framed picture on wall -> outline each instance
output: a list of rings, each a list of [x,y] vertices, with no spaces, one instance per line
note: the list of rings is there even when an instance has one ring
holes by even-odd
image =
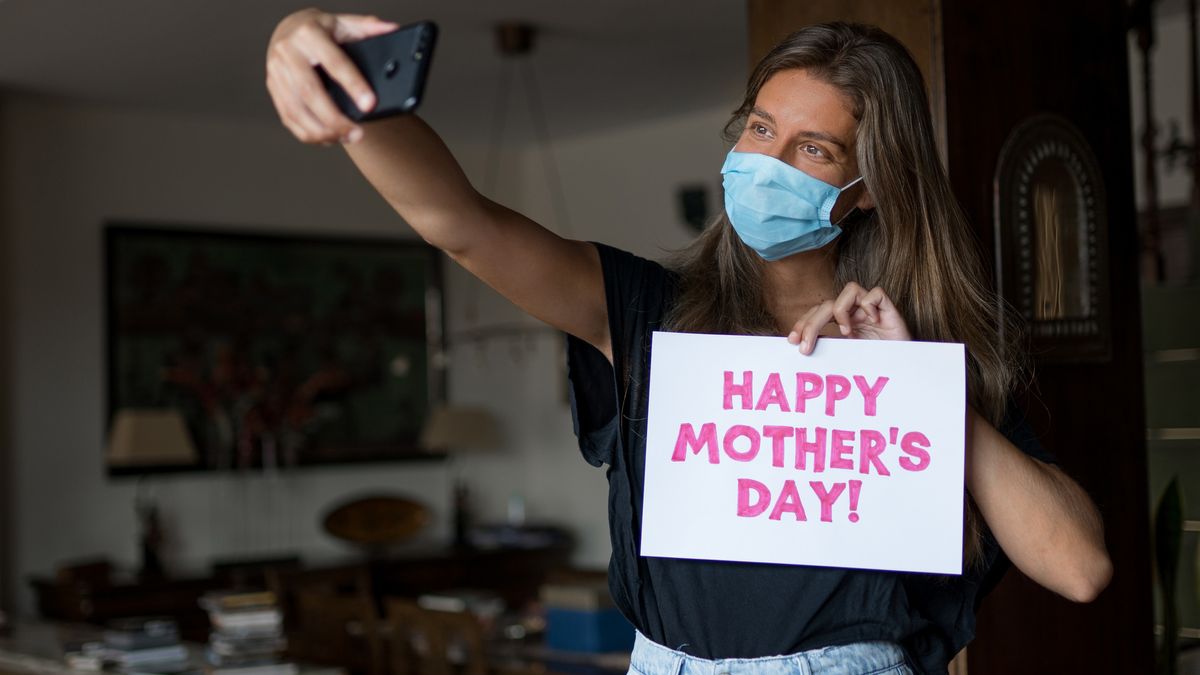
[[[1032,352],[1036,360],[1047,362],[1106,361],[1110,355],[1110,302],[1108,286],[1108,228],[1107,201],[1099,164],[1085,138],[1069,121],[1056,115],[1042,114],[1029,118],[1014,129],[1001,150],[994,183],[997,272],[1002,297],[1018,311],[1029,328]]]
[[[241,233],[112,223],[104,227],[108,428],[105,459],[110,475],[156,470],[221,470],[429,458],[416,442],[430,407],[442,400],[444,385],[439,257],[433,247],[409,241]]]

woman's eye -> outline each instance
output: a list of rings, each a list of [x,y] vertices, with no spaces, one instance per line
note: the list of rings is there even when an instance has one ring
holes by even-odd
[[[764,137],[769,135],[769,131],[764,125],[758,124],[751,124],[750,129],[753,134]]]
[[[824,153],[819,147],[812,144],[804,144],[801,148],[804,153],[812,157],[823,157]]]

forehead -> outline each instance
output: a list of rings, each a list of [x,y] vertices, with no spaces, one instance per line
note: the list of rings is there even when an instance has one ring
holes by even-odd
[[[807,71],[798,68],[777,72],[765,82],[757,94],[755,105],[772,116],[779,127],[776,132],[787,135],[794,131],[815,131],[830,134],[851,145],[854,141],[857,122],[852,114],[852,101],[830,84],[809,75]]]

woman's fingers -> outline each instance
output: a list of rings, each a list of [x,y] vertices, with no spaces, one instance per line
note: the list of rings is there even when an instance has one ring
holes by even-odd
[[[887,299],[881,288],[876,287],[863,295],[859,304],[861,309],[866,315],[871,323],[878,324],[880,319],[881,302]]]
[[[383,20],[376,16],[344,14],[332,15],[331,34],[334,40],[339,43],[360,40],[390,32],[398,29],[399,25],[393,22]]]
[[[289,131],[298,139],[306,143],[327,143],[325,128],[304,103],[287,84],[280,84],[273,79],[268,81],[268,88],[272,95],[282,122]]]
[[[882,288],[876,286],[864,296],[860,304],[862,308],[869,315],[872,329],[889,339],[911,339],[904,319]]]
[[[315,113],[305,103],[301,102],[298,114],[309,129],[316,129],[316,131],[310,133],[317,143],[327,146],[333,145],[335,141],[330,135],[329,129]],[[344,142],[349,140],[348,136],[342,136],[337,139]],[[353,133],[352,131],[347,134]]]
[[[845,336],[851,335],[854,328],[851,315],[859,308],[862,298],[867,294],[860,285],[854,282],[850,282],[845,287],[834,302],[833,317],[837,322],[841,333]]]
[[[317,28],[298,36],[294,45],[312,67],[319,65],[341,86],[362,111],[366,112],[374,105],[375,95],[364,77],[353,62],[331,37]],[[330,107],[335,107],[314,73],[312,78],[319,88],[323,98],[328,100]],[[342,117],[339,111],[337,116]]]
[[[362,130],[339,110],[317,76],[315,66],[320,65],[352,98],[363,111],[369,110],[377,103],[368,83],[337,43],[367,38],[395,30],[398,26],[371,16],[347,15],[333,15],[310,9],[298,12],[284,19],[276,30],[268,50],[267,67],[267,86],[276,109],[285,127],[302,142],[327,144],[338,141],[352,142],[362,136]]]
[[[831,321],[836,322],[842,335],[849,337],[855,336],[882,337],[890,339],[909,339],[902,318],[890,300],[881,288],[876,287],[868,291],[858,284],[850,281],[834,300],[828,300],[812,307],[797,321],[787,338],[790,343],[798,345],[802,353],[811,354],[821,330]]]
[[[881,287],[875,287],[872,291],[873,294],[878,292],[879,301],[876,305],[880,311],[887,313],[899,312]]]
[[[268,87],[278,114],[285,125],[301,141],[307,143],[327,143],[337,139],[337,134],[311,110],[306,99],[311,98],[313,89],[303,81],[304,75],[311,75],[312,69],[300,54],[285,43],[277,43],[271,47],[271,55],[267,65],[268,77]]]
[[[290,67],[284,70],[286,85],[293,93],[299,106],[307,108],[318,120],[322,129],[320,140],[330,142],[344,138],[356,128],[355,124],[341,113],[322,84],[314,69],[310,64],[312,56],[297,49],[287,56]],[[330,42],[330,49],[341,51]]]
[[[291,110],[283,104],[283,94],[280,92],[275,79],[268,77],[266,84],[269,93],[285,128],[295,136],[300,139],[303,130],[301,126],[296,122],[292,118]]]
[[[832,318],[834,314],[834,301],[825,301],[810,310],[800,330],[799,350],[802,354],[811,354],[820,331]]]
[[[302,102],[312,115],[316,117],[325,131],[323,140],[330,142],[339,141],[352,141],[361,136],[362,130],[352,121],[345,117],[325,92],[323,87],[315,76],[308,76],[306,81],[298,85],[303,93]]]
[[[287,115],[306,130],[306,136],[300,139],[306,143],[331,143],[337,141],[354,129],[354,125],[340,113],[320,88],[320,82],[310,66],[294,66],[282,71],[280,87],[283,91],[283,97],[287,104]],[[293,58],[299,61],[301,56],[297,55]]]
[[[801,341],[802,337],[802,333],[808,319],[817,308],[820,305],[811,307],[797,320],[787,338],[788,342],[797,346]]]

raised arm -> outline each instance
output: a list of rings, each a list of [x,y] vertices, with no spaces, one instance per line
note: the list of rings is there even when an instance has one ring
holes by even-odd
[[[267,86],[282,122],[302,143],[319,144],[342,142],[353,162],[382,196],[423,239],[438,248],[529,314],[596,346],[611,359],[603,281],[598,254],[592,245],[559,237],[524,216],[484,197],[475,190],[444,143],[429,126],[413,114],[356,124],[342,114],[324,90],[313,67],[320,63],[366,111],[375,103],[368,84],[336,44],[389,32],[398,26],[373,17],[331,14],[308,8],[284,18],[272,35],[267,58]]]

